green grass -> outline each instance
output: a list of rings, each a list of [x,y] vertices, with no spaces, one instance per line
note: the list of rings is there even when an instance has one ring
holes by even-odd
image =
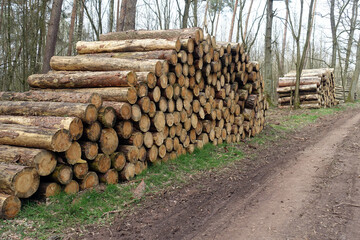
[[[247,140],[246,143],[232,144],[223,144],[219,146],[214,146],[210,144],[205,145],[202,149],[196,149],[193,154],[188,154],[178,157],[176,160],[163,163],[156,164],[150,167],[131,182],[115,185],[111,185],[75,195],[69,195],[61,194],[52,198],[45,203],[32,200],[27,200],[23,201],[23,207],[18,217],[14,220],[0,220],[0,237],[9,237],[14,236],[18,238],[29,237],[39,239],[46,239],[51,235],[61,236],[66,229],[93,224],[99,225],[104,224],[108,224],[112,219],[115,213],[123,213],[126,209],[130,209],[143,202],[133,198],[132,192],[143,179],[146,184],[146,191],[144,197],[161,192],[168,188],[174,188],[189,182],[195,177],[201,177],[201,173],[214,169],[219,169],[245,157],[252,158],[256,155],[246,156],[240,149],[248,144],[256,144],[261,145],[270,143],[284,137],[296,129],[300,128],[314,122],[319,118],[323,116],[330,115],[349,108],[360,106],[354,102],[337,107],[328,109],[292,111],[291,115],[285,114],[280,119],[278,124],[269,124],[267,130],[253,138]]]

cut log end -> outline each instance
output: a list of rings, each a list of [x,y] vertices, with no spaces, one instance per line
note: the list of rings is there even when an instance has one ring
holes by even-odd
[[[71,144],[71,139],[70,135],[68,131],[62,129],[62,130],[57,131],[54,135],[52,139],[51,145],[54,152],[63,152],[70,148]]]
[[[72,140],[76,141],[76,140],[80,139],[83,133],[83,125],[82,121],[78,118],[75,118],[70,124],[69,128],[69,132],[72,139]]]
[[[3,194],[0,193],[0,218],[5,219],[11,219],[17,216],[17,215],[20,211],[21,207],[21,202],[18,197],[9,195]]]
[[[77,181],[73,180],[71,182],[64,187],[64,192],[67,194],[75,194],[79,192],[80,187]]]
[[[119,176],[118,171],[117,171],[114,169],[110,169],[104,174],[99,174],[99,178],[100,182],[102,182],[108,184],[117,184],[119,179]]]
[[[33,195],[38,189],[40,182],[40,178],[37,172],[34,168],[24,168],[23,170],[16,174],[16,175],[13,180],[14,183],[15,195],[20,198],[27,198]]]
[[[80,187],[81,190],[89,189],[97,186],[98,184],[99,186],[99,182],[98,175],[94,172],[88,172],[84,178],[81,182]]]
[[[112,128],[105,128],[101,130],[100,144],[100,148],[103,153],[107,154],[111,154],[115,152],[118,146],[119,141],[118,138],[116,131]]]
[[[86,123],[91,124],[96,121],[98,116],[98,111],[94,104],[89,104],[85,111],[85,116],[84,120]]]
[[[36,168],[40,176],[47,176],[51,174],[54,170],[56,166],[57,163],[56,158],[54,154],[48,151],[42,151],[41,153],[37,155],[36,164]]]

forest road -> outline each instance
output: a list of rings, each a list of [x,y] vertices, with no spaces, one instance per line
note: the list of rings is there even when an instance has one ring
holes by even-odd
[[[233,166],[221,173],[210,173],[200,179],[196,179],[184,187],[163,193],[145,201],[141,207],[128,217],[119,217],[108,227],[88,228],[88,233],[82,238],[89,239],[223,239],[257,240],[276,239],[341,239],[345,240],[360,239],[360,126],[360,110],[356,108],[333,116],[324,117],[315,123],[285,138],[256,151],[257,155],[254,159],[242,160],[241,164]]]
[[[208,223],[207,227],[195,235],[193,239],[314,239],[360,239],[360,195],[359,191],[360,183],[360,114],[358,113],[347,120],[343,119],[324,135],[320,140],[294,155],[296,162],[269,178],[266,182],[247,197],[240,201],[231,202],[227,207],[230,211],[225,211]]]

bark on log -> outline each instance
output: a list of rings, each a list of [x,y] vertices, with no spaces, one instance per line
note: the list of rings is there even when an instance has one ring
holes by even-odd
[[[64,130],[50,129],[42,128],[34,126],[28,126],[13,124],[0,124],[0,144],[7,145],[13,145],[17,146],[26,147],[41,148],[56,152],[62,152],[67,150],[71,145],[71,138],[68,131]]]
[[[15,218],[20,211],[21,209],[21,202],[18,197],[1,193],[0,194],[0,219],[11,219]]]
[[[42,116],[12,116],[0,115],[0,123],[5,124],[17,124],[29,126],[36,126],[46,128],[55,128],[68,130],[72,140],[79,140],[83,133],[83,126],[82,122],[79,118],[73,117],[64,117]]]
[[[39,88],[80,88],[105,87],[116,87],[135,86],[137,82],[136,74],[131,71],[115,71],[97,72],[75,71],[52,71],[46,74],[38,74],[30,75],[27,80],[31,88]]]
[[[36,90],[24,92],[0,92],[0,101],[24,101],[47,102],[58,102],[81,103],[89,103],[93,104],[97,108],[101,107],[102,103],[102,100],[99,94],[93,93],[81,93],[75,94],[64,91],[55,92],[49,90],[45,90],[40,91],[36,91]]]
[[[0,164],[0,192],[5,194],[14,195],[20,198],[28,198],[34,194],[37,190],[40,182],[40,178],[35,168],[23,166],[7,164]]]
[[[102,41],[87,42],[81,41],[77,42],[76,47],[78,53],[81,54],[106,53],[111,52],[139,52],[159,50],[175,50],[179,52],[181,48],[181,44],[180,40],[155,39],[134,39],[130,40]]]
[[[134,30],[118,32],[113,32],[101,35],[100,36],[101,41],[117,40],[140,39],[165,39],[174,40],[178,38],[183,39],[189,38],[193,38],[198,45],[203,39],[203,33],[201,28],[186,28],[184,29],[159,30]]]
[[[53,102],[33,102],[19,101],[15,102],[9,101],[3,101],[0,105],[0,114],[4,115],[37,116],[57,116],[61,117],[66,116],[78,117],[84,122],[90,124],[94,122],[97,118],[97,108],[93,104],[75,103]]]
[[[42,149],[27,148],[10,146],[4,145],[0,145],[0,162],[11,164],[18,164],[33,167],[35,168],[40,176],[46,176],[52,173],[55,168],[57,163],[55,155],[52,152]]]
[[[321,80],[321,78],[319,77],[301,77],[300,80],[300,85],[306,85],[313,84],[317,84],[317,86],[320,86]],[[278,86],[280,87],[295,86],[296,80],[296,78],[294,77],[282,77],[284,78],[279,78]]]
[[[51,58],[50,66],[51,64],[52,69],[60,71],[128,71],[130,70],[136,72],[153,72],[157,76],[161,76],[161,74],[167,73],[166,68],[163,67],[165,63],[168,64],[165,60],[146,60],[128,59],[106,58],[94,58],[85,56],[67,57],[55,56]]]
[[[301,85],[299,89],[301,91],[316,91],[317,89],[317,85],[315,84],[312,84],[308,85]],[[293,91],[295,90],[295,86],[290,86],[292,87],[283,87],[277,88],[277,92],[279,93],[283,93]]]

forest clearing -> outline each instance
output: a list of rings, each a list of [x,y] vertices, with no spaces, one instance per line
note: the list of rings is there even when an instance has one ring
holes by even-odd
[[[309,239],[355,239],[358,233],[356,226],[359,219],[357,181],[359,177],[357,160],[360,111],[357,99],[360,70],[360,44],[356,40],[357,34],[358,0],[311,0],[295,2],[276,0],[259,1],[253,0],[154,0],[65,1],[61,0],[20,2],[3,0],[0,5],[0,65],[1,69],[0,119],[0,237],[6,239],[97,239],[105,237],[111,239]],[[323,16],[318,9],[329,5],[329,13]],[[20,22],[20,28],[12,24],[12,20]],[[330,28],[326,29],[326,21],[330,22]]]

